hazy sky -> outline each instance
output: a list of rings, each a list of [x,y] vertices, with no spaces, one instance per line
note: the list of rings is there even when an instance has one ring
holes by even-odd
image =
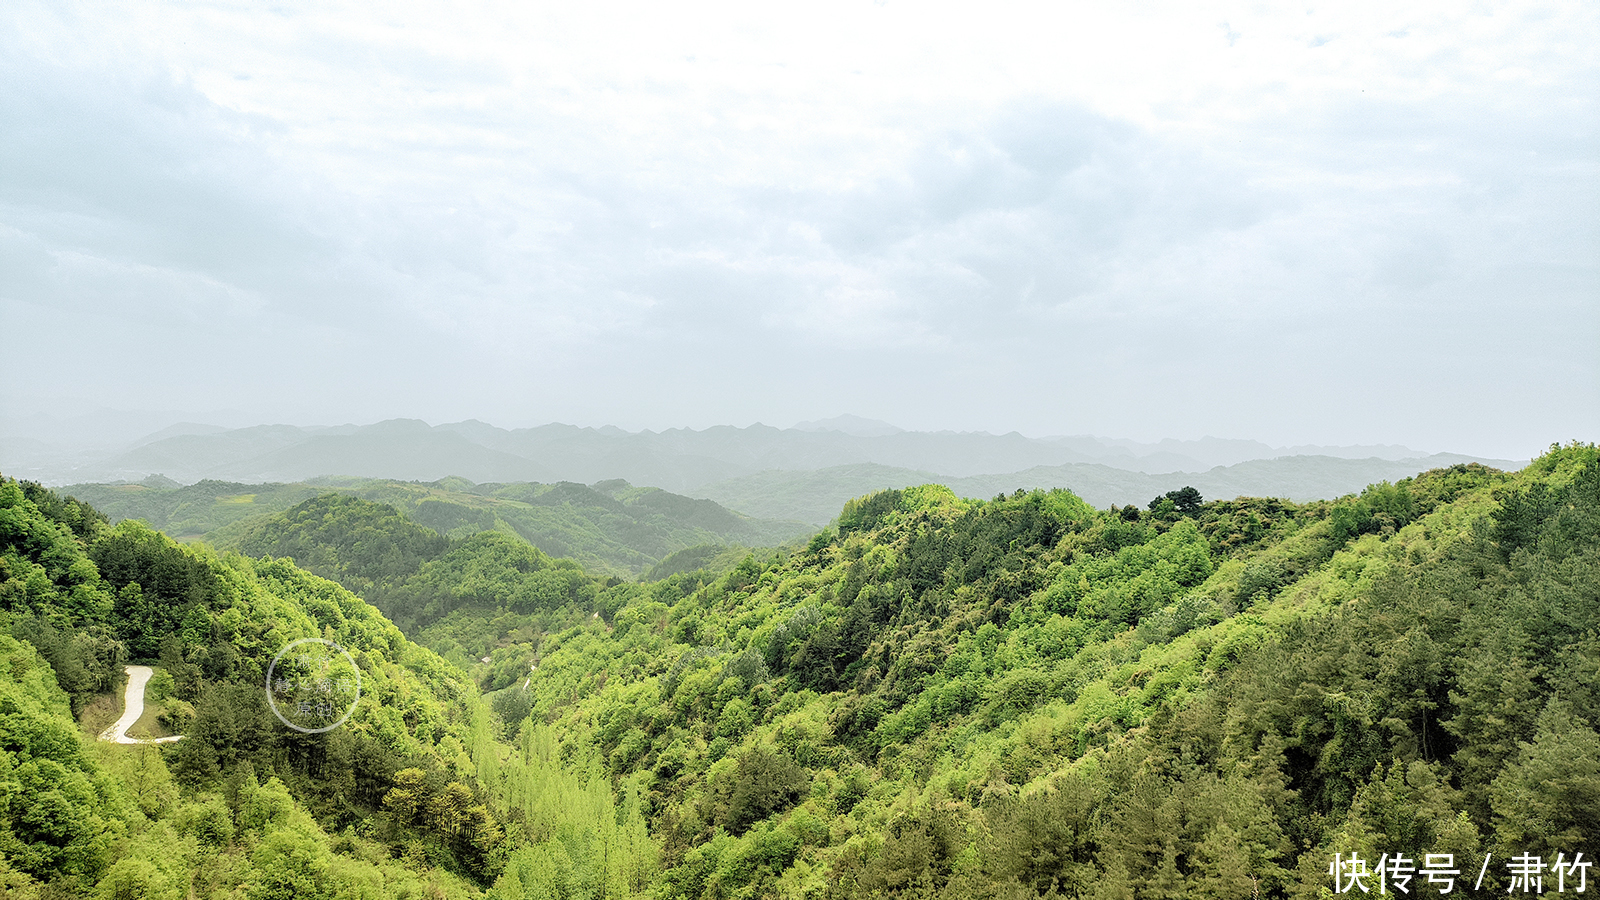
[[[1600,435],[1600,3],[937,4],[920,2],[470,4],[452,3],[23,3],[0,13],[0,322],[5,338],[4,411],[145,407],[299,423],[476,417],[509,427],[554,421],[650,428],[792,422],[850,412],[910,427],[1159,437],[1244,436],[1277,444],[1382,442],[1512,457],[1534,454],[1552,441]]]

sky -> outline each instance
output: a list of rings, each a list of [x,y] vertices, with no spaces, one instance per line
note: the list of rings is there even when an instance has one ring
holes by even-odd
[[[485,420],[508,428],[557,422],[653,429],[794,422],[852,412],[910,428],[1156,438],[1238,437],[1279,445],[1380,443],[1524,459],[1556,441],[1600,439],[1600,61],[1600,5],[1589,3],[918,3],[692,4],[19,2],[0,13],[0,328],[6,347],[0,418],[101,410],[165,410],[222,424]]]

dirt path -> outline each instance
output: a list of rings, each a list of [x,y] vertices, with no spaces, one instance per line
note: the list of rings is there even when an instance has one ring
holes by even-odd
[[[128,676],[125,695],[125,707],[122,716],[99,736],[100,740],[124,744],[135,744],[173,742],[181,739],[181,735],[155,739],[139,739],[128,737],[126,732],[144,713],[144,693],[146,685],[152,676],[154,671],[149,667],[131,665],[124,668]]]

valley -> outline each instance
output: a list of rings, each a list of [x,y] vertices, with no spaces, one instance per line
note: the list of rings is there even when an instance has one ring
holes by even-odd
[[[867,493],[844,503],[827,527],[781,547],[690,546],[659,557],[651,576],[617,575],[544,552],[514,530],[419,513],[430,502],[491,511],[515,486],[359,484],[288,502],[307,486],[215,486],[173,502],[174,487],[106,490],[166,511],[168,524],[208,521],[241,495],[274,510],[229,520],[188,544],[33,484],[2,485],[8,708],[4,734],[19,789],[57,791],[72,828],[42,831],[25,807],[9,807],[3,829],[7,884],[168,893],[230,891],[265,896],[712,897],[992,897],[1144,895],[1301,897],[1325,891],[1333,853],[1448,852],[1462,860],[1589,847],[1596,832],[1585,781],[1600,768],[1593,628],[1600,624],[1600,455],[1591,444],[1555,448],[1518,473],[1459,463],[1327,501],[1213,500],[1176,489],[1145,504],[1096,508],[1068,490],[1017,490],[980,501],[935,484]],[[347,725],[319,736],[289,733],[265,712],[259,683],[271,653],[295,636],[327,636],[350,650],[372,687]],[[164,717],[184,739],[146,748],[24,737],[70,732],[73,711],[120,681],[124,661],[157,663],[172,683]]]

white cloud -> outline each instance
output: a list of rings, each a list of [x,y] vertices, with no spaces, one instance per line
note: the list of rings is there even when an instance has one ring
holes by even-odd
[[[1585,4],[1340,4],[1327,8],[840,2],[776,9],[739,4],[510,4],[465,15],[457,4],[293,4],[270,11],[238,2],[21,5],[0,34],[0,236],[7,313],[86,332],[86,345],[113,356],[128,335],[107,323],[139,319],[138,340],[169,358],[179,349],[222,363],[246,335],[291,350],[296,366],[243,368],[175,388],[171,367],[152,365],[131,391],[189,390],[199,405],[236,405],[235,396],[311,397],[342,420],[397,414],[673,424],[813,418],[852,409],[864,388],[930,426],[1132,433],[1131,409],[1157,408],[1173,426],[1280,441],[1517,442],[1600,427],[1596,250],[1600,248],[1595,7]],[[1399,405],[1370,422],[1331,418],[1255,381],[1264,356],[1331,397],[1349,381],[1286,349],[1314,333],[1348,335],[1345,367],[1411,383],[1481,377],[1481,365],[1451,347],[1522,361],[1572,359],[1565,382],[1530,403],[1531,375],[1485,384],[1495,402],[1517,401],[1527,424],[1464,423],[1449,404],[1425,417]],[[753,367],[747,386],[701,397],[707,356]],[[1137,361],[1138,373],[1100,379],[1107,360]],[[329,393],[315,386],[354,377],[361,390]],[[1188,393],[1199,369],[1214,386]],[[785,380],[815,369],[802,391]],[[1529,314],[1496,319],[1514,302]]]

